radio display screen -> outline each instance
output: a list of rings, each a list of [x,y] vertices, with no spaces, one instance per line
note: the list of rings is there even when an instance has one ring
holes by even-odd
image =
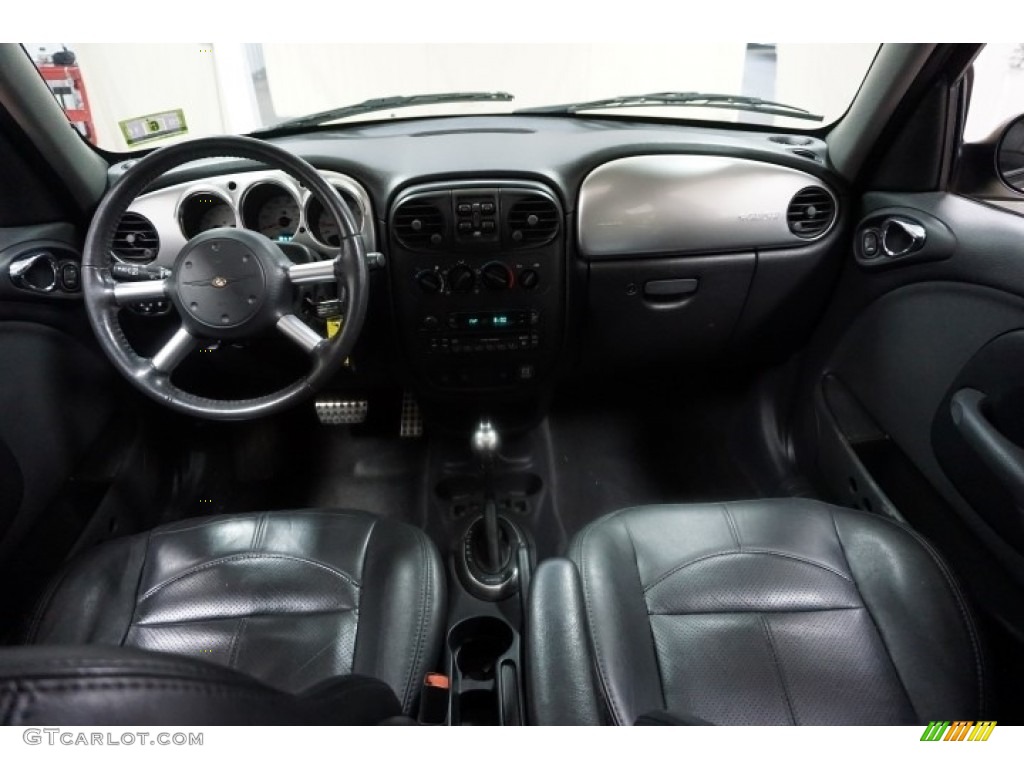
[[[530,311],[516,310],[514,311],[491,311],[451,313],[448,317],[448,324],[451,329],[472,331],[477,330],[484,331],[528,327],[531,323],[531,315]]]

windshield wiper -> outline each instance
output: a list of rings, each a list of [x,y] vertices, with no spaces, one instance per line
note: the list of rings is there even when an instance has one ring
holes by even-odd
[[[823,121],[824,117],[795,106],[748,96],[694,92],[663,92],[610,98],[591,101],[522,109],[515,112],[529,114],[569,114],[590,110],[653,106],[672,106],[676,105],[749,111],[783,116],[819,122]]]
[[[253,132],[256,135],[288,129],[311,127],[353,116],[403,107],[445,103],[498,101],[505,102],[513,100],[514,96],[505,92],[450,92],[405,96],[399,95],[370,99],[359,103],[319,112],[288,120]]]

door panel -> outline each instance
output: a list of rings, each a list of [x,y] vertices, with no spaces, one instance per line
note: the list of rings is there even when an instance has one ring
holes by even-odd
[[[1019,553],[1024,554],[1024,408],[1024,331],[1013,331],[997,338],[982,348],[962,369],[940,405],[932,428],[932,443],[942,469],[959,492],[993,533]]]
[[[961,391],[974,390],[986,397],[972,424],[976,433],[988,420],[1010,447],[1022,447],[1024,397],[1024,218],[981,202],[945,193],[872,193],[863,197],[861,221],[873,226],[894,210],[926,224],[931,242],[942,240],[942,257],[921,259],[879,256],[886,263],[864,263],[863,228],[854,230],[849,257],[835,299],[808,354],[805,420],[797,442],[803,463],[823,482],[834,499],[905,519],[943,551],[982,609],[1018,639],[1024,640],[1024,524],[1011,488],[999,480],[991,455],[980,457],[962,408],[954,424],[952,402]]]
[[[60,270],[65,264],[80,264],[80,246],[74,226],[62,223],[0,228],[0,479],[0,582],[9,586],[0,593],[0,614],[8,618],[0,628],[0,640],[16,641],[21,618],[88,525],[111,486],[113,461],[121,447],[108,436],[130,423],[118,406],[127,402],[122,384],[97,348],[75,283],[62,284]],[[35,260],[29,284],[12,279],[11,267],[23,259]]]

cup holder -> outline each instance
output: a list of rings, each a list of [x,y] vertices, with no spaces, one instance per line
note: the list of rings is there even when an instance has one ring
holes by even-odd
[[[476,725],[520,724],[522,720],[519,674],[519,645],[517,635],[508,623],[494,616],[477,616],[460,621],[450,631],[448,637],[452,676],[451,724]]]
[[[497,663],[512,645],[514,638],[511,628],[502,620],[490,617],[478,617],[461,622],[458,628],[463,628],[463,637],[451,640],[458,643],[454,649],[456,664],[463,676],[476,681],[493,680]]]

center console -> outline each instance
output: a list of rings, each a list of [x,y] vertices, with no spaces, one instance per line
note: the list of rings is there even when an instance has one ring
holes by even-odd
[[[433,393],[512,392],[532,389],[549,377],[557,360],[564,324],[565,268],[564,214],[555,192],[540,184],[523,181],[473,181],[418,185],[405,190],[396,201],[389,216],[391,280],[398,329],[413,376],[420,387]]]
[[[432,700],[443,699],[442,708],[432,708],[432,723],[516,725],[524,721],[521,633],[526,599],[536,555],[532,523],[541,518],[542,481],[516,452],[521,440],[512,428],[505,448],[495,427],[507,425],[510,412],[531,412],[555,374],[565,334],[566,298],[566,218],[558,196],[542,183],[513,180],[462,180],[413,185],[398,195],[388,214],[390,282],[396,327],[412,388],[445,414],[446,432],[431,446],[437,462],[432,498],[439,507],[435,535],[449,543],[449,612],[444,692],[433,691]],[[478,420],[471,439],[446,449],[455,423]]]

